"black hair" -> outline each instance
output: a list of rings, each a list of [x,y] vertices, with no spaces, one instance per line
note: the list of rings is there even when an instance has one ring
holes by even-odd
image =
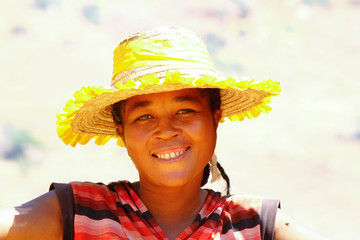
[[[121,125],[123,124],[122,115],[122,106],[125,101],[126,100],[123,100],[116,103],[111,106],[111,112],[113,119],[114,123],[117,125]]]
[[[220,89],[216,88],[200,88],[199,90],[202,97],[206,98],[209,104],[212,113],[215,113],[216,110],[220,109],[221,105],[221,102]],[[126,100],[122,100],[112,105],[111,109],[111,113],[113,117],[113,119],[116,125],[121,125],[123,124],[122,117],[122,106]],[[226,194],[229,195],[230,193],[230,180],[224,169],[220,164],[221,163],[217,162],[217,167],[219,170],[223,179],[225,180],[227,185],[225,191],[226,189]],[[201,183],[201,186],[204,186],[208,181],[208,180],[210,173],[210,167],[209,163],[205,166]]]
[[[230,180],[224,169],[218,161],[217,163],[217,167],[219,170],[223,179],[224,179],[227,185],[225,190],[227,195],[230,195]],[[202,176],[201,186],[204,186],[208,181],[208,180],[210,173],[210,165],[208,162],[207,164],[204,168],[203,177]]]

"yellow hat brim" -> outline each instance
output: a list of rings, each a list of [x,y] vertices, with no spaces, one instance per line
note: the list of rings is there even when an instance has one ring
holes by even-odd
[[[256,84],[253,80],[243,80],[231,77],[223,78],[207,75],[198,78],[190,77],[183,77],[179,71],[168,71],[163,79],[160,80],[157,74],[151,74],[142,77],[139,83],[129,80],[125,83],[117,82],[115,88],[106,88],[102,86],[94,86],[84,87],[74,94],[74,99],[70,99],[67,103],[62,112],[57,115],[57,133],[64,143],[74,147],[79,143],[83,145],[87,143],[94,138],[96,144],[103,145],[113,138],[118,140],[117,145],[124,146],[122,139],[117,135],[114,122],[111,113],[111,105],[117,102],[133,96],[154,93],[179,90],[187,88],[219,88],[222,102],[221,107],[223,114],[223,118],[227,118],[232,121],[241,121],[247,118],[256,118],[262,113],[268,113],[272,109],[269,105],[272,96],[278,96],[281,90],[279,83],[270,79]]]

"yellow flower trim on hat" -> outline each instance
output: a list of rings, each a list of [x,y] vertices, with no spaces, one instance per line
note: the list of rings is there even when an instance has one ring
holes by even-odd
[[[69,100],[64,108],[64,112],[57,115],[57,131],[59,136],[65,143],[75,147],[77,143],[84,145],[94,138],[96,144],[103,145],[109,141],[112,138],[118,139],[117,143],[120,147],[125,145],[120,137],[112,136],[100,136],[88,134],[77,133],[72,130],[71,123],[80,109],[87,101],[105,93],[109,93],[131,89],[143,89],[149,86],[155,85],[159,85],[160,82],[157,74],[142,76],[140,85],[136,84],[133,80],[129,80],[125,83],[120,82],[116,83],[116,88],[106,88],[102,86],[92,86],[84,87],[74,94],[74,99]],[[243,121],[246,117],[250,119],[258,117],[262,113],[270,113],[271,107],[267,105],[270,103],[271,97],[279,94],[281,90],[279,83],[275,81],[269,80],[260,83],[256,83],[252,80],[237,82],[235,78],[230,77],[224,80],[219,80],[215,77],[207,75],[195,80],[195,77],[182,77],[180,72],[174,72],[168,71],[165,76],[164,82],[161,85],[187,85],[196,87],[197,86],[215,86],[219,88],[231,88],[243,90],[248,89],[260,90],[269,93],[269,96],[265,97],[259,105],[245,112],[227,117],[232,121]],[[224,118],[220,121],[223,122]]]

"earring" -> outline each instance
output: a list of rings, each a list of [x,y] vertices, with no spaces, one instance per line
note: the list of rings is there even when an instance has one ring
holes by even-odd
[[[215,153],[214,153],[212,157],[211,156],[210,165],[210,169],[212,177],[211,182],[212,183],[216,182],[216,181],[220,180],[221,175],[217,167],[217,157]]]

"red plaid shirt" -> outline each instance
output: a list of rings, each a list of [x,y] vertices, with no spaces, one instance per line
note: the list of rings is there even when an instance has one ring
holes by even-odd
[[[168,239],[154,218],[139,197],[133,190],[131,184],[127,181],[119,181],[107,185],[83,182],[75,182],[71,183],[73,191],[75,208],[74,229],[74,240],[113,239]],[[262,198],[249,196],[241,196],[237,195],[229,196],[223,196],[219,193],[208,189],[208,195],[193,224],[185,229],[177,236],[176,240],[185,239],[261,239],[260,230],[260,215],[262,202]]]

